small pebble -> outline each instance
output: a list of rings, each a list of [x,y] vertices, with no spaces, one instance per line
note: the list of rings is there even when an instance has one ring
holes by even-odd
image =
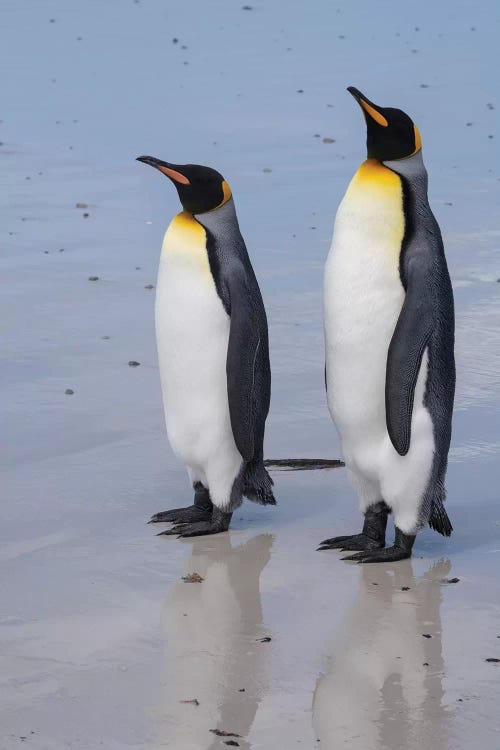
[[[72,395],[74,394],[74,390],[69,388],[65,390],[65,395]]]
[[[136,367],[140,366],[140,362],[132,360],[128,362],[128,365],[131,367]]]
[[[491,658],[486,658],[485,661],[489,663],[500,663],[500,658],[496,658],[490,657]]]
[[[154,289],[154,285],[150,284],[146,285],[145,284],[145,289],[151,290],[149,289]]]
[[[90,214],[86,212],[84,213],[83,214],[83,218],[87,218],[91,215]]]
[[[97,276],[89,276],[88,279],[90,281],[95,281],[99,280],[99,277]]]
[[[261,170],[265,173],[271,173],[273,169],[265,167],[267,168],[263,168],[263,170]]]
[[[79,209],[83,209],[88,208],[88,204],[80,202],[78,202],[75,204],[75,208]]]
[[[447,579],[443,579],[442,578],[441,583],[446,584],[454,584],[459,582],[460,580],[459,578],[455,577],[453,578]]]
[[[430,634],[424,634],[426,633],[422,634],[424,638],[428,639],[432,638],[432,635]]]
[[[331,138],[327,137],[326,137],[322,139],[322,142],[325,144],[330,144],[335,142],[335,140]]]
[[[401,591],[406,591],[410,590],[410,587],[406,586],[405,586],[401,588]]]

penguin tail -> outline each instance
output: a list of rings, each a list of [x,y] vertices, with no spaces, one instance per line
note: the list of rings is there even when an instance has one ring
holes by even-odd
[[[264,505],[276,505],[276,501],[272,489],[273,485],[273,481],[264,466],[261,460],[257,462],[251,462],[246,465],[243,480],[243,494],[252,501]]]
[[[442,502],[438,501],[433,503],[431,514],[429,520],[429,527],[444,536],[449,537],[453,531],[453,527]]]
[[[322,470],[326,470],[346,466],[341,460],[335,459],[309,458],[290,458],[288,459],[266,459],[263,464],[271,470],[284,471]]]

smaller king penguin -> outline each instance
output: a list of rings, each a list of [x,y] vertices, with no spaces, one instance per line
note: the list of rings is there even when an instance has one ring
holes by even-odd
[[[263,445],[265,424],[270,402],[271,381],[266,313],[258,284],[239,227],[230,187],[219,172],[211,168],[197,165],[176,165],[148,156],[140,156],[138,160],[155,168],[170,179],[177,190],[183,209],[171,222],[163,240],[156,295],[155,317],[159,363],[168,437],[174,453],[186,466],[194,491],[194,504],[189,507],[156,513],[149,522],[172,522],[174,526],[161,534],[188,537],[218,533],[228,530],[233,511],[241,504],[243,495],[260,504],[275,504],[271,479],[263,465]]]
[[[322,542],[320,549],[334,548],[356,552],[344,559],[364,563],[402,560],[410,557],[416,534],[425,524],[447,537],[453,530],[444,508],[446,467],[450,442],[455,383],[453,295],[440,230],[427,199],[427,173],[422,160],[420,131],[402,110],[377,106],[352,86],[348,90],[362,108],[367,128],[367,159],[357,170],[338,209],[331,248],[325,268],[324,310],[326,349],[326,384],[329,409],[340,436],[346,466],[359,495],[365,524],[359,535],[335,537]],[[395,523],[394,545],[385,548],[386,523],[391,512]]]

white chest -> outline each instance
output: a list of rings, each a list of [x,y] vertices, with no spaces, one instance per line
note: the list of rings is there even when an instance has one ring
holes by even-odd
[[[205,231],[199,224],[181,214],[172,223],[164,238],[158,280],[155,312],[158,353],[168,435],[174,451],[188,464],[203,464],[214,444],[231,434],[227,393],[226,362],[230,321],[219,297],[210,270],[205,244]]]
[[[366,162],[360,169],[351,183],[337,213],[332,243],[325,270],[324,304],[328,398],[330,409],[339,429],[344,432],[350,429],[371,428],[385,430],[385,382],[387,351],[404,299],[404,291],[399,274],[399,258],[404,229],[401,185],[398,176],[383,167]]]

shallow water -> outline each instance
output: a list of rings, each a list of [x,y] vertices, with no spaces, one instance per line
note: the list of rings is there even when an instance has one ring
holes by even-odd
[[[0,513],[0,639],[0,747],[10,750],[25,742],[35,749],[85,748],[206,750],[225,746],[210,728],[236,732],[244,748],[320,747],[460,749],[500,747],[499,666],[484,659],[500,657],[500,518],[499,487],[500,348],[497,89],[498,7],[491,2],[405,6],[392,0],[372,3],[263,3],[248,11],[229,1],[165,4],[159,0],[22,3],[6,0],[0,10],[4,77],[0,182],[8,199],[1,209],[2,431],[3,501]],[[165,437],[153,329],[154,284],[162,232],[179,205],[170,184],[132,159],[145,152],[171,161],[209,163],[224,173],[235,193],[239,217],[269,311],[274,394],[266,438],[267,456],[339,456],[338,440],[327,412],[324,393],[321,286],[336,205],[363,155],[364,124],[344,87],[353,83],[375,100],[409,110],[422,130],[433,207],[443,230],[456,299],[458,386],[447,505],[456,531],[450,541],[427,531],[417,538],[413,562],[363,568],[339,562],[339,554],[314,552],[323,537],[358,529],[360,518],[343,470],[275,474],[278,508],[266,510],[245,502],[228,535],[182,542],[158,538],[145,521],[153,512],[189,501],[185,472],[173,459]],[[196,571],[205,578],[202,584],[185,584],[180,576]]]

